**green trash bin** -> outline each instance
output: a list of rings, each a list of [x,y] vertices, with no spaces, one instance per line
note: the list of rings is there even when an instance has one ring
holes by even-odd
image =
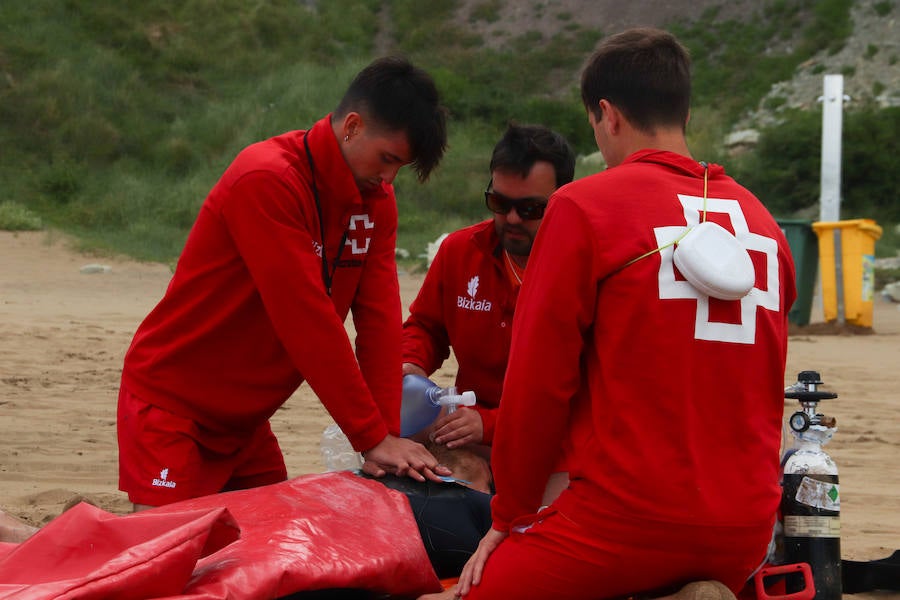
[[[796,276],[797,298],[788,315],[789,322],[799,326],[809,325],[818,265],[818,237],[812,228],[811,221],[791,219],[776,219],[786,237],[795,263]]]

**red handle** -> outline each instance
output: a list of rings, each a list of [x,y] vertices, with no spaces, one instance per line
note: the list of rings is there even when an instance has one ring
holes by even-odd
[[[765,567],[757,572],[754,577],[754,583],[758,600],[812,600],[815,595],[815,588],[812,573],[809,564],[805,563],[797,563]],[[767,594],[763,580],[766,577],[777,575],[795,573],[802,572],[804,580],[804,589],[790,594],[776,595],[771,595]]]

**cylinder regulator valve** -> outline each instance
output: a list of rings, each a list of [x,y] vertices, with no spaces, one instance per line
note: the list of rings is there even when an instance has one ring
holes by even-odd
[[[798,382],[785,389],[784,398],[789,399],[798,399],[803,409],[792,414],[789,420],[789,426],[795,432],[800,433],[808,430],[811,425],[823,425],[827,427],[834,427],[836,419],[817,413],[818,404],[821,400],[838,398],[836,393],[817,390],[818,386],[823,384],[817,371],[803,371],[798,374]]]
[[[790,415],[788,422],[795,443],[786,453],[783,461],[781,514],[783,530],[783,550],[785,563],[807,563],[811,569],[815,588],[815,600],[841,600],[842,593],[840,543],[840,497],[837,465],[823,449],[836,430],[836,419],[818,413],[818,405],[821,400],[837,398],[837,394],[817,389],[822,384],[819,373],[812,371],[799,372],[797,383],[785,388],[785,398],[799,400],[802,409]],[[786,586],[788,593],[801,591],[788,580]]]

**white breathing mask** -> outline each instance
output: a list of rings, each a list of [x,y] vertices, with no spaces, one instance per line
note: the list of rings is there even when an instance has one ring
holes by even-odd
[[[701,161],[704,171],[702,222],[697,225],[688,228],[680,237],[631,260],[616,269],[607,276],[611,276],[640,260],[673,246],[673,263],[690,284],[701,293],[714,298],[729,301],[739,300],[749,294],[755,283],[755,270],[748,252],[735,236],[718,224],[706,220],[706,207],[708,187],[709,165]]]
[[[705,221],[690,229],[677,243],[673,253],[673,261],[678,269],[691,285],[703,294],[723,300],[739,300],[748,294],[755,284],[755,271],[749,254],[740,242],[728,231],[714,222]]]

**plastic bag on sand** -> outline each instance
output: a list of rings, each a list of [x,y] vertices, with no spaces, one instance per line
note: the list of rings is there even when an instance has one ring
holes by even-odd
[[[431,567],[406,498],[380,484],[344,471],[300,477],[275,485],[208,496],[117,518],[84,503],[66,512],[26,542],[0,558],[0,598],[108,598],[189,597],[193,600],[236,598],[275,598],[302,591],[341,588],[366,589],[389,594],[414,596],[443,589]]]

